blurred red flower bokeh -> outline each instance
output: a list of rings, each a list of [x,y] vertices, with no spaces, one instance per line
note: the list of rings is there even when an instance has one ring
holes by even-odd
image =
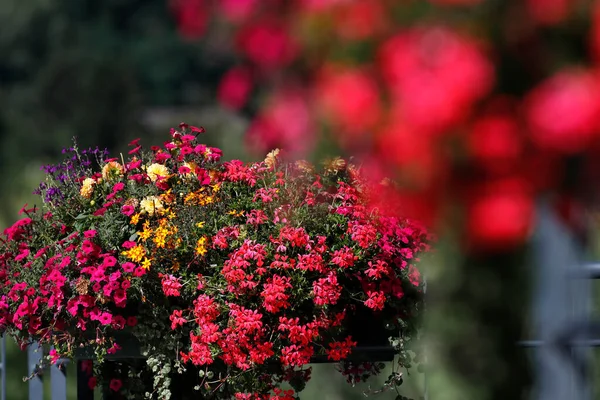
[[[549,29],[572,29],[571,20],[582,17],[571,0],[508,2],[497,8],[482,0],[420,0],[411,2],[343,0],[312,0],[276,1],[228,0],[199,12],[200,0],[175,0],[178,9],[196,10],[200,22],[206,14],[228,22],[240,64],[225,74],[217,96],[224,105],[237,110],[245,104],[253,88],[267,99],[249,127],[248,143],[263,152],[272,147],[283,147],[298,155],[310,151],[320,129],[329,131],[342,149],[355,155],[376,179],[391,178],[390,193],[377,200],[378,206],[385,198],[408,215],[434,222],[445,216],[444,205],[456,202],[465,212],[465,238],[483,248],[511,248],[526,241],[533,225],[534,199],[538,194],[563,191],[564,163],[571,157],[589,157],[599,140],[600,122],[597,63],[600,58],[600,2],[594,2],[579,24],[591,25],[581,38],[588,52],[574,61],[568,53],[557,63],[558,53],[546,42],[558,39],[546,34]],[[520,176],[519,188],[490,189],[514,176]],[[181,12],[176,12],[182,32],[194,31]],[[454,8],[465,12],[461,18],[454,18],[447,12]],[[460,193],[471,193],[466,200]]]

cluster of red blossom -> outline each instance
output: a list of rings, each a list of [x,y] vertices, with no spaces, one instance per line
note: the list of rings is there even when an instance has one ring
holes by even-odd
[[[100,248],[91,241],[96,231],[85,231],[83,241],[79,232],[74,232],[64,239],[58,242],[57,246],[64,246],[62,253],[45,258],[44,271],[39,278],[39,286],[34,287],[20,281],[22,272],[8,266],[13,255],[7,253],[0,256],[0,273],[5,287],[10,287],[7,296],[3,296],[0,306],[0,326],[12,325],[20,330],[26,329],[29,334],[51,335],[51,329],[66,330],[65,316],[61,314],[65,309],[71,317],[75,317],[77,330],[86,331],[96,321],[99,325],[108,326],[120,330],[127,326],[135,326],[137,322],[135,316],[125,316],[99,309],[95,296],[78,294],[65,301],[65,285],[70,286],[79,282],[72,282],[62,273],[71,269],[75,265],[90,265],[81,269],[81,282],[85,282],[87,292],[88,284],[94,292],[101,293],[118,308],[124,309],[127,303],[127,291],[131,286],[131,279],[145,275],[146,271],[128,262],[118,265],[114,252],[101,252]],[[24,235],[23,227],[32,221],[27,217],[6,230],[7,236],[12,238],[25,252],[29,251],[31,237]],[[22,264],[22,268],[29,269],[34,260],[43,259],[49,245],[37,251],[33,257]],[[18,304],[17,311],[11,314],[9,300],[14,304]],[[42,321],[42,315],[50,319]],[[65,229],[63,225],[56,229]]]
[[[274,151],[262,162],[250,163],[205,161],[219,152],[196,144],[197,137],[173,130],[169,142],[146,153],[136,142],[130,160],[101,162],[102,176],[94,180],[93,170],[74,171],[72,181],[57,180],[65,201],[42,205],[42,210],[22,210],[29,215],[5,230],[0,240],[0,327],[25,341],[34,340],[54,346],[51,362],[82,346],[95,346],[112,355],[122,346],[114,340],[117,332],[133,332],[140,343],[159,348],[167,336],[180,341],[177,351],[165,346],[163,355],[204,368],[218,367],[221,362],[233,371],[285,380],[320,354],[335,362],[347,359],[357,344],[347,329],[350,316],[359,307],[397,328],[413,326],[421,309],[423,282],[416,267],[421,253],[429,250],[429,234],[419,222],[388,215],[371,207],[366,199],[383,186],[363,180],[357,167],[340,159],[326,162],[322,173],[305,161],[287,162]],[[292,398],[293,392],[281,391],[271,379],[245,398],[262,398],[262,393],[275,391],[271,398]],[[110,387],[117,392],[125,383],[113,377]],[[160,330],[160,343],[146,332]],[[152,326],[156,318],[164,318],[159,327]],[[279,373],[269,363],[279,365]]]
[[[362,158],[377,178],[395,170],[404,190],[389,193],[393,200],[401,202],[403,212],[410,208],[422,218],[435,222],[443,213],[442,205],[457,201],[465,208],[467,236],[475,245],[504,247],[522,243],[531,232],[535,196],[542,191],[559,192],[565,157],[597,150],[600,130],[600,102],[597,63],[600,58],[600,2],[594,1],[591,12],[577,12],[580,3],[573,0],[531,0],[498,4],[481,0],[419,0],[410,2],[382,0],[226,0],[215,2],[200,0],[170,0],[181,34],[190,40],[202,36],[215,21],[225,21],[233,34],[230,47],[242,61],[224,75],[217,95],[223,104],[234,109],[242,108],[255,91],[267,92],[267,99],[252,122],[247,136],[249,143],[301,152],[308,150],[320,125],[330,130],[341,146]],[[578,35],[567,47],[588,50],[584,59],[560,58],[566,52],[545,44],[545,33],[552,28]],[[528,79],[524,88],[517,91],[498,76],[514,69],[510,80]],[[402,16],[419,15],[420,19],[408,21]],[[590,24],[592,29],[582,34],[580,28]]]

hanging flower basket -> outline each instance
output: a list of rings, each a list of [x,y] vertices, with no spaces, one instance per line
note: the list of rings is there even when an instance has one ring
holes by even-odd
[[[101,381],[113,393],[143,398],[146,391],[159,398],[179,398],[243,399],[294,399],[310,376],[309,362],[340,362],[342,373],[366,375],[380,371],[375,361],[388,361],[396,357],[401,368],[412,363],[405,343],[415,336],[422,307],[423,286],[417,266],[419,254],[428,250],[428,232],[416,222],[387,215],[368,205],[380,186],[363,180],[358,168],[337,157],[318,168],[305,161],[287,161],[275,150],[262,162],[221,161],[221,151],[197,142],[202,129],[181,124],[163,146],[145,147],[133,140],[128,157],[109,158],[106,151],[68,147],[64,163],[44,167],[47,177],[37,190],[42,200],[41,208],[22,208],[23,218],[6,230],[0,243],[0,327],[25,346],[31,339],[54,347],[43,362],[54,363],[60,356],[95,360],[90,387]],[[101,367],[109,359],[112,368]],[[294,389],[281,389],[288,384]]]

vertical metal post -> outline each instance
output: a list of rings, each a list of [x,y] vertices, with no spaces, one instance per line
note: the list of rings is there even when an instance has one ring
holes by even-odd
[[[555,340],[572,322],[578,319],[589,310],[589,280],[576,281],[570,278],[581,263],[582,252],[579,244],[569,231],[559,220],[547,204],[542,204],[538,209],[538,222],[534,240],[535,281],[534,295],[532,303],[533,334],[542,344],[534,352],[534,365],[536,376],[534,399],[541,400],[590,400],[589,381],[578,375],[575,369],[568,365],[554,346]],[[588,349],[582,348],[574,351],[589,353]]]
[[[84,360],[78,360],[77,363],[77,372],[76,376],[77,382],[77,400],[94,400],[94,391],[89,388],[89,380],[93,374],[88,371],[83,371],[83,364]]]
[[[427,360],[427,348],[424,348],[423,351],[424,355],[423,360],[424,365],[423,376],[423,400],[429,400],[428,391],[427,371],[428,367]],[[427,286],[427,280],[424,275],[423,278],[424,282],[423,293],[424,299],[426,302]],[[424,305],[424,310],[426,310],[426,305]]]
[[[29,381],[29,400],[43,400],[43,383],[41,375],[37,375],[38,371],[37,365],[42,357],[42,349],[36,341],[29,346],[27,350],[28,356],[28,375],[34,375]]]
[[[102,382],[102,400],[116,400],[120,398],[118,394],[112,391],[109,386],[109,381],[107,380]],[[107,359],[103,365],[103,376],[111,376],[108,374],[114,367],[114,363],[110,362]]]
[[[1,363],[0,378],[2,386],[0,393],[0,400],[6,400],[6,339],[4,334],[1,339],[0,348],[0,365]]]
[[[51,367],[51,395],[52,400],[67,400],[67,390],[66,377],[67,373],[66,368],[69,361],[66,359],[59,359],[56,364]]]

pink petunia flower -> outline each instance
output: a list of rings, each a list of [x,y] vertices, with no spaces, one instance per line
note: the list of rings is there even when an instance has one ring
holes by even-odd
[[[130,216],[134,214],[135,210],[135,208],[131,205],[123,205],[121,209],[121,213],[127,216]]]
[[[116,379],[111,379],[109,386],[109,388],[113,391],[117,392],[121,389],[122,385],[122,381],[119,379],[114,378]]]

